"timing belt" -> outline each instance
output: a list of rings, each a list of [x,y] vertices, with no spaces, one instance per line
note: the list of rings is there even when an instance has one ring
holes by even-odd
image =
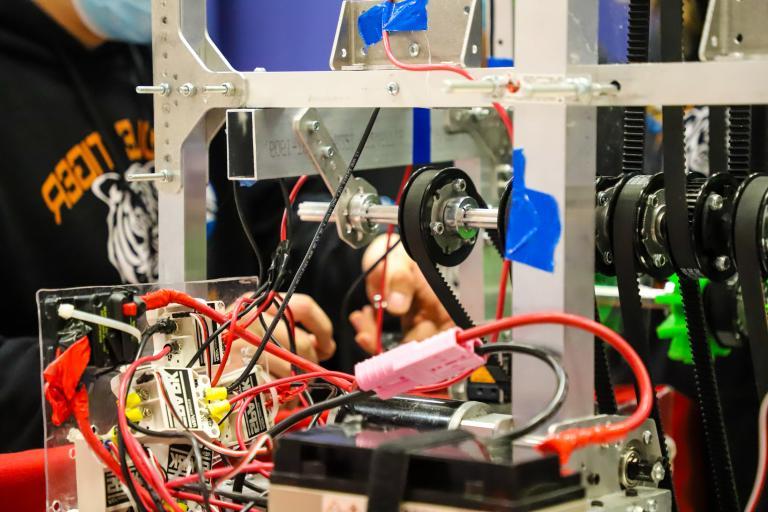
[[[424,169],[415,173],[408,182],[401,201],[400,216],[400,228],[410,256],[416,263],[438,299],[442,303],[453,322],[460,328],[465,329],[473,327],[474,323],[433,261],[428,249],[426,236],[428,236],[430,219],[423,216],[421,210],[421,202],[431,185],[432,181],[440,171],[433,169]]]
[[[764,274],[760,259],[763,249],[759,242],[762,238],[760,229],[768,195],[768,176],[756,175],[746,182],[736,205],[734,224],[734,249],[743,297],[750,351],[758,394],[759,398],[768,393],[768,325],[766,321],[765,294],[762,282]]]
[[[693,242],[690,230],[686,197],[686,168],[684,148],[683,108],[675,106],[664,106],[663,111],[664,132],[663,155],[666,203],[667,237],[672,260],[678,274],[693,361],[698,405],[701,416],[714,491],[719,511],[740,511],[739,502],[715,371],[706,334],[705,321],[698,280],[700,276],[693,250]],[[666,0],[660,3],[662,60],[666,62],[678,62],[682,60],[682,41],[683,7],[682,0]]]
[[[651,354],[647,330],[644,321],[638,281],[638,272],[635,256],[638,249],[636,245],[636,234],[638,227],[638,209],[645,190],[653,176],[647,175],[636,175],[619,183],[616,187],[622,187],[616,192],[618,196],[614,212],[612,241],[617,281],[623,324],[623,332],[647,368],[650,362]],[[664,479],[660,483],[662,488],[667,489],[672,493],[672,502],[673,510],[677,509],[669,457],[662,423],[659,411],[653,378],[651,374],[651,382],[653,391],[653,401],[651,416],[657,426],[661,451],[666,471]],[[636,393],[638,382],[634,382]]]

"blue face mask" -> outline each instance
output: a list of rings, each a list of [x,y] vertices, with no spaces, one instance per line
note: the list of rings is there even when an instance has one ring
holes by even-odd
[[[151,0],[73,0],[74,5],[84,23],[96,34],[109,40],[140,44],[147,44],[151,42]]]

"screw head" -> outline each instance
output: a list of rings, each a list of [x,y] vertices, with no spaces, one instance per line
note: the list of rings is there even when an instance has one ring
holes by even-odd
[[[400,87],[398,83],[396,82],[389,82],[386,87],[389,94],[393,96],[394,96],[398,95],[400,91]]]
[[[731,266],[731,261],[729,257],[725,256],[720,256],[715,259],[714,265],[717,270],[723,272],[729,270]]]
[[[652,258],[653,263],[655,267],[660,268],[666,265],[667,261],[666,257],[664,255],[660,254],[655,254]]]
[[[308,130],[313,133],[315,133],[319,131],[321,127],[321,123],[317,120],[313,120],[315,121],[310,121],[308,124]]]
[[[420,46],[418,43],[414,42],[409,45],[408,52],[409,50],[409,55],[414,58],[417,57],[420,53]]]
[[[651,476],[654,482],[658,484],[660,482],[665,478],[666,474],[666,470],[661,462],[656,462],[653,466],[651,472]]]
[[[642,440],[645,445],[650,445],[653,437],[652,432],[648,430],[647,430],[642,433]]]
[[[597,197],[598,205],[601,206],[605,206],[608,202],[608,198],[607,193],[603,191],[598,193]]]
[[[433,235],[441,235],[443,234],[445,229],[443,223],[435,221],[437,222],[431,222],[430,227],[431,231]]]
[[[335,155],[335,151],[334,147],[330,146],[325,146],[322,150],[322,156],[329,159],[334,157]]]
[[[724,201],[723,197],[718,194],[714,193],[707,198],[706,203],[709,209],[713,211],[718,211],[722,209],[724,205]]]
[[[613,262],[613,256],[611,252],[609,251],[605,251],[602,256],[603,256],[603,261],[607,264],[612,264]]]
[[[467,189],[467,184],[465,180],[463,179],[458,179],[453,183],[453,187],[456,192],[463,192]]]

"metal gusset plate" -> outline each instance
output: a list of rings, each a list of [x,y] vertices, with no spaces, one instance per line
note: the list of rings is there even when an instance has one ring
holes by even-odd
[[[331,193],[336,190],[346,171],[348,164],[341,155],[332,137],[322,121],[317,110],[312,108],[300,110],[294,119],[294,132],[304,148],[305,152],[320,175]],[[348,182],[336,206],[336,223],[339,235],[342,240],[354,248],[360,248],[369,244],[378,233],[377,226],[373,225],[354,225],[349,216],[350,208],[354,208],[353,199],[358,195],[378,198],[377,190],[368,182],[362,178],[352,177]]]
[[[704,61],[727,58],[736,59],[762,57],[768,56],[768,33],[765,29],[765,21],[768,17],[768,4],[763,0],[710,0],[699,50],[700,59]]]
[[[429,30],[422,32],[397,32],[392,34],[391,39],[392,50],[399,60],[408,64],[420,64],[450,62],[466,67],[479,67],[482,62],[482,9],[480,0],[440,0],[431,2],[427,6]],[[382,43],[366,48],[358,31],[358,18],[362,13],[380,2],[380,0],[345,0],[342,6],[330,63],[332,70],[357,69],[392,66],[386,55]]]

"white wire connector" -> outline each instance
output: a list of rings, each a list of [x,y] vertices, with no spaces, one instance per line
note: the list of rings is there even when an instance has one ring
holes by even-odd
[[[72,318],[124,332],[136,338],[140,343],[141,339],[141,333],[138,328],[123,322],[114,319],[108,318],[75,309],[74,304],[59,304],[58,311],[58,315],[65,320]]]

